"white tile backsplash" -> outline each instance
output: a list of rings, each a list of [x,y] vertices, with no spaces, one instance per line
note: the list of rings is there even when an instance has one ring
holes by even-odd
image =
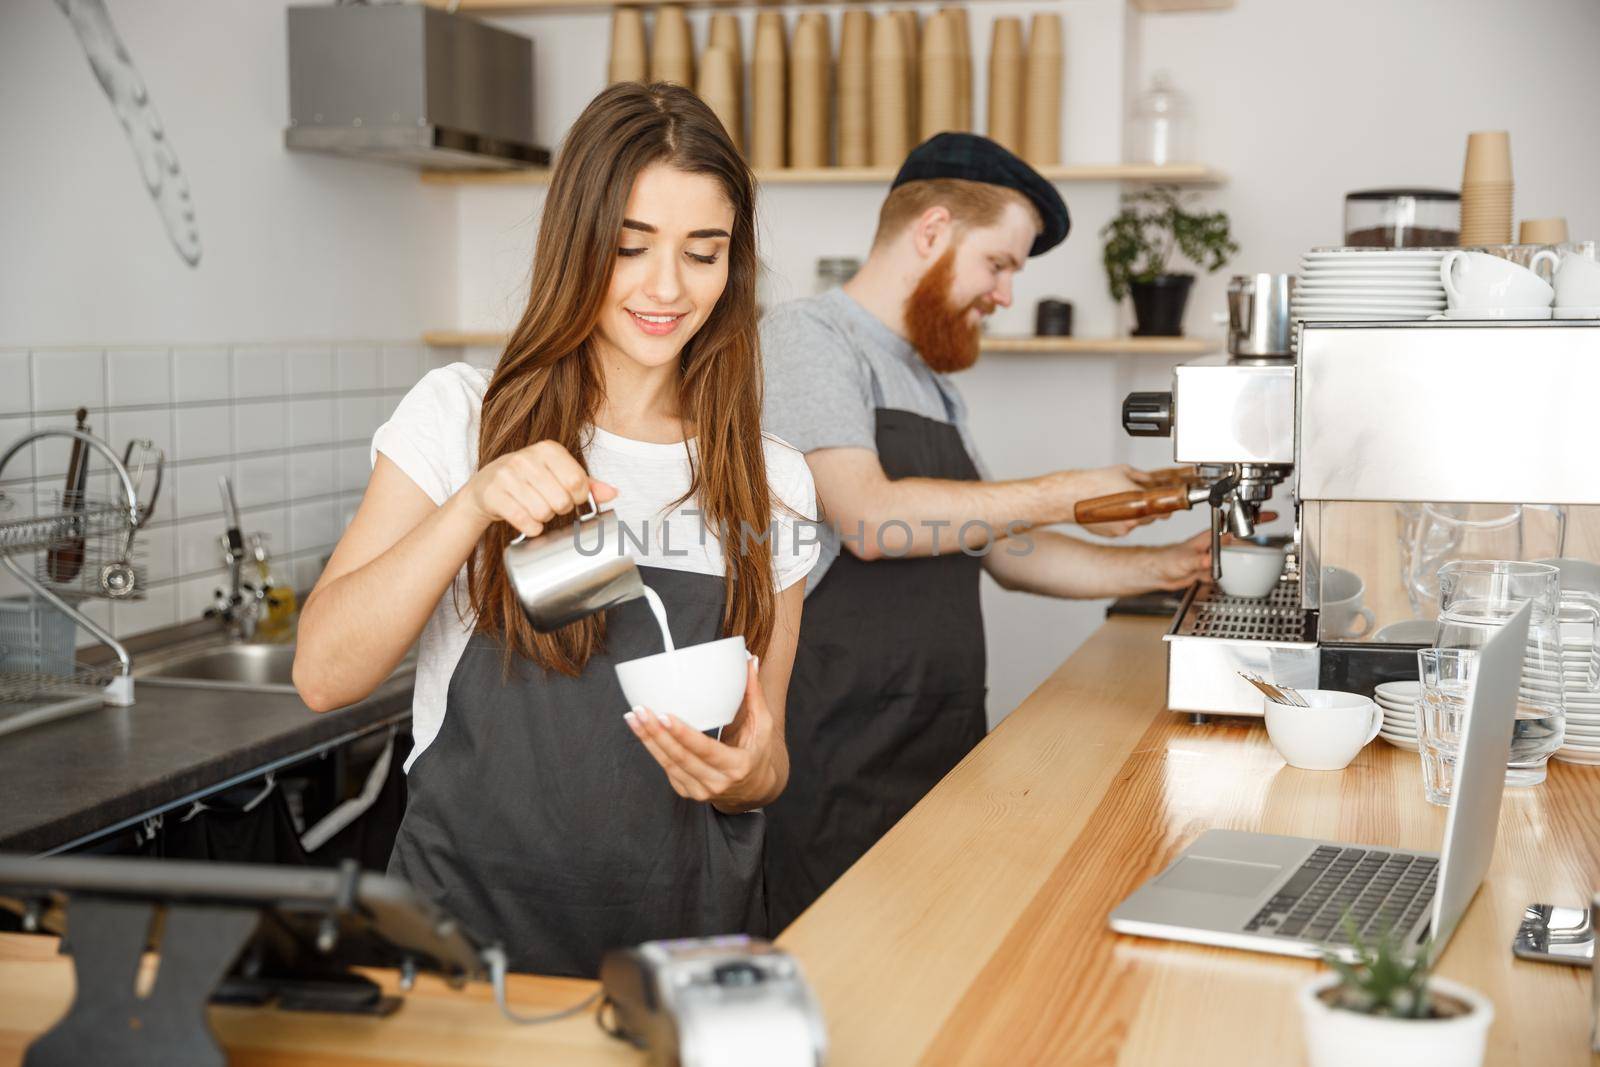
[[[15,415],[0,415],[0,454],[9,449],[11,445],[31,432],[32,420],[28,414]],[[6,464],[5,468],[0,471],[0,483],[31,479],[33,475],[33,447],[24,448]]]
[[[411,345],[383,346],[381,383],[384,390],[407,390],[419,380],[424,371],[424,354],[420,346]]]
[[[332,449],[320,448],[310,450],[291,452],[289,456],[289,489],[291,498],[297,499],[333,493],[337,486],[337,453]]]
[[[169,404],[172,394],[170,353],[164,349],[109,350],[106,357],[107,377],[107,407]]]
[[[352,445],[338,449],[338,487],[342,490],[364,490],[371,475],[370,445]]]
[[[231,395],[231,360],[227,350],[218,348],[178,349],[173,353],[174,365],[175,399],[181,403],[228,399]]]
[[[286,405],[281,401],[243,402],[235,405],[233,412],[235,450],[239,453],[248,453],[281,449],[290,443],[286,423]]]
[[[241,509],[272,504],[281,504],[288,499],[287,468],[286,456],[280,454],[237,459],[235,465],[234,484],[237,501]]]
[[[175,470],[175,499],[177,518],[181,521],[201,516],[221,515],[222,507],[218,478],[223,475],[232,476],[232,463],[226,459],[186,465]]]
[[[356,390],[375,390],[380,388],[381,377],[379,364],[380,350],[373,346],[342,346],[337,350],[336,365],[336,380],[340,392]]]
[[[177,575],[181,578],[187,578],[199,574],[211,572],[221,566],[221,538],[226,533],[222,519],[218,516],[179,523],[173,528],[176,546]]]
[[[337,402],[337,420],[338,440],[342,443],[369,441],[382,421],[380,413],[383,398],[376,396],[341,396]]]
[[[0,350],[0,451],[34,429],[73,427],[72,410],[81,404],[89,408],[88,428],[120,455],[127,438],[148,438],[166,452],[167,462],[159,500],[134,544],[147,576],[147,599],[114,605],[90,600],[89,613],[120,635],[195,619],[211,604],[213,590],[226,580],[217,539],[224,533],[218,476],[231,477],[247,534],[262,532],[281,579],[307,590],[359,505],[370,471],[368,442],[377,427],[432,363],[429,351],[416,344],[372,342],[285,345],[133,346],[103,350]],[[72,444],[68,438],[51,438],[24,450],[0,475],[17,508],[34,506],[37,493],[59,491]],[[90,491],[116,490],[105,459],[92,452]],[[146,474],[141,495],[146,499],[152,479]]]
[[[233,393],[235,397],[251,397],[282,396],[285,391],[285,358],[283,352],[271,348],[240,347],[233,351],[232,361],[233,379]]]
[[[287,353],[288,392],[292,394],[325,393],[334,391],[333,353],[327,349],[292,349]]]
[[[105,401],[104,364],[105,357],[102,351],[37,350],[33,354],[32,368],[33,384],[33,411],[38,412],[71,411],[81,406],[92,410],[102,407]]]
[[[336,427],[334,423],[335,407],[331,399],[291,400],[288,405],[289,443],[291,447],[327,444],[334,440]]]
[[[157,449],[165,449],[170,457],[172,453],[173,431],[173,409],[168,407],[129,411],[113,411],[108,417],[105,438],[120,458],[128,442],[134,439],[149,439]]]
[[[30,364],[27,351],[2,351],[0,355],[0,413],[28,412],[32,410]]]
[[[296,554],[312,551],[329,551],[337,539],[338,531],[336,524],[336,500],[325,500],[306,503],[295,503],[290,510],[290,548]]]
[[[149,588],[145,591],[143,599],[120,601],[113,604],[111,614],[113,635],[120,638],[174,625],[179,621],[178,610],[178,589],[176,585],[168,584]]]
[[[176,434],[173,452],[176,458],[187,461],[230,455],[234,450],[232,438],[233,409],[226,404],[176,408]]]

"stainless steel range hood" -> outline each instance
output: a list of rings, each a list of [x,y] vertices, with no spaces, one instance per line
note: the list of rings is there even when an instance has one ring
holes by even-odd
[[[288,149],[338,154],[429,168],[502,169],[548,164],[550,151],[535,144],[533,125],[533,60],[531,39],[468,17],[417,4],[361,5],[292,6],[288,10],[290,121],[284,137]]]

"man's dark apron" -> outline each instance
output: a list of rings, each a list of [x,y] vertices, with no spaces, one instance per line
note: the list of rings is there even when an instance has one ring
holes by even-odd
[[[980,559],[959,552],[956,526],[939,530],[942,556],[861,561],[844,548],[805,603],[797,654],[788,693],[786,731],[791,770],[786,792],[768,809],[766,885],[770,934],[778,934],[865,852],[985,736],[986,657],[979,595]],[[890,479],[913,477],[976,481],[979,476],[954,425],[882,405],[876,408],[876,443],[882,468]],[[904,531],[890,528],[882,540],[890,551],[903,544]]]
[[[622,720],[629,707],[612,670],[615,663],[662,651],[660,633],[644,600],[634,600],[609,611],[606,644],[577,679],[547,672],[519,656],[504,677],[500,642],[474,633],[452,676],[441,732],[410,768],[408,803],[389,866],[478,935],[501,941],[515,970],[552,974],[594,976],[603,950],[656,939],[764,930],[761,858],[766,817],[759,812],[730,816],[675,794],[661,769]],[[720,637],[725,578],[641,566],[645,582],[665,601],[675,643],[681,647]]]

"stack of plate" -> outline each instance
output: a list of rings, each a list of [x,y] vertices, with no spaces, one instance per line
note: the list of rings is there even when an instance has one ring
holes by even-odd
[[[1594,632],[1586,626],[1563,626],[1562,658],[1565,676],[1560,682],[1566,714],[1563,746],[1553,758],[1571,763],[1600,765],[1600,695],[1588,687],[1588,670],[1594,650]],[[1547,674],[1525,671],[1524,686],[1543,689],[1547,692],[1558,683]]]
[[[1447,249],[1412,249],[1394,250],[1318,248],[1304,254],[1290,308],[1292,321],[1386,321],[1423,319],[1446,311],[1446,297],[1440,277],[1440,263]]]
[[[1418,751],[1419,747],[1417,732],[1417,703],[1420,696],[1420,682],[1407,680],[1382,683],[1376,687],[1374,697],[1383,714],[1383,724],[1379,736],[1391,744],[1412,751]]]

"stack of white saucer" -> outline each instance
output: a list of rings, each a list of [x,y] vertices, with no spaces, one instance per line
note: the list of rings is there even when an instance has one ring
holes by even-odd
[[[1293,321],[1382,321],[1423,319],[1446,310],[1446,297],[1440,274],[1440,264],[1446,250],[1403,249],[1389,250],[1342,248],[1316,248],[1304,254],[1290,308]]]
[[[1523,684],[1527,688],[1549,692],[1554,687],[1561,686],[1565,711],[1564,742],[1553,758],[1571,763],[1600,765],[1600,694],[1589,689],[1588,672],[1594,650],[1594,632],[1590,627],[1563,625],[1562,661],[1565,677],[1561,680],[1552,679],[1548,673],[1525,669]]]
[[[1384,682],[1375,688],[1374,698],[1383,713],[1383,724],[1379,736],[1391,744],[1412,751],[1418,751],[1419,745],[1417,730],[1417,704],[1420,697],[1421,682],[1411,680]]]

